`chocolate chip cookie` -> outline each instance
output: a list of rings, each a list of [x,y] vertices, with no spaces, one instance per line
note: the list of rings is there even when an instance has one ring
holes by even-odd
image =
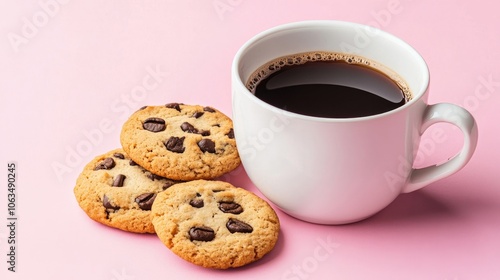
[[[128,157],[122,149],[117,149],[95,158],[85,166],[78,178],[74,189],[74,193],[79,204],[89,217],[96,221],[109,226],[127,231],[141,233],[154,233],[154,228],[151,222],[151,207],[158,193],[163,191],[178,182],[154,174],[141,167]]]
[[[279,220],[275,212],[267,202],[254,194],[244,189],[235,187],[228,183],[219,181],[196,180],[175,185],[158,195],[152,207],[152,221],[157,234],[163,243],[176,254],[185,260],[204,267],[222,269],[242,266],[261,258],[273,249],[277,241],[280,228]]]
[[[145,168],[158,175],[178,180],[212,179],[220,176],[238,167],[240,163],[240,159],[236,147],[234,136],[232,120],[221,112],[211,107],[206,107],[195,105],[186,105],[179,103],[170,103],[163,106],[146,106],[135,112],[125,123],[122,128],[120,139],[123,149],[132,159]]]

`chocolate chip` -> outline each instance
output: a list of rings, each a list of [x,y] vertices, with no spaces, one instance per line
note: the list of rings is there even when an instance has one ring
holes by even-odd
[[[192,227],[189,231],[190,240],[193,241],[195,240],[200,241],[211,241],[215,238],[215,234],[214,230],[208,227],[202,226],[200,227]]]
[[[162,187],[163,190],[165,190],[169,188],[170,187],[176,183],[173,181],[167,181]]]
[[[103,206],[107,209],[113,210],[117,210],[121,208],[117,206],[113,206],[109,200],[109,199],[105,194],[103,197],[102,203],[103,201]]]
[[[182,122],[181,129],[185,132],[197,134],[201,134],[203,136],[208,136],[210,135],[210,131],[206,131],[204,130],[200,131],[194,127],[194,126],[187,122],[184,122],[183,124]]]
[[[216,112],[213,108],[206,106],[208,107],[204,107],[203,110],[207,112],[215,113]]]
[[[181,112],[181,110],[180,105],[183,103],[169,103],[165,105],[168,108],[175,109],[180,112]]]
[[[114,179],[114,180],[112,184],[113,187],[122,187],[125,179],[126,177],[125,175],[121,174],[117,175]]]
[[[139,108],[138,111],[140,111],[145,109],[149,106],[143,106]]]
[[[112,169],[116,165],[114,160],[113,159],[108,157],[109,158],[106,158],[97,164],[94,170],[98,170],[103,169],[108,170]]]
[[[143,124],[143,128],[151,132],[158,132],[162,131],[166,129],[166,125],[164,120],[160,118],[152,117],[147,119],[146,119]]]
[[[135,202],[138,203],[140,209],[141,208],[143,210],[151,210],[152,205],[156,197],[156,193],[144,193],[135,198]]]
[[[194,198],[196,199],[193,199],[188,203],[192,206],[196,208],[202,208],[204,206],[204,202],[203,199],[199,198]]]
[[[200,118],[204,113],[205,112],[197,112],[195,113],[194,113],[192,117],[196,118]]]
[[[196,133],[197,135],[198,131],[194,126],[187,122],[185,122],[181,124],[181,127],[182,131],[190,133]]]
[[[229,137],[227,138],[234,139],[234,132],[233,128],[229,129],[231,130],[225,135]]]
[[[230,218],[226,224],[227,229],[232,233],[238,232],[245,233],[251,233],[253,230],[253,228],[249,225],[241,221],[236,219]]]
[[[130,160],[129,163],[130,166],[137,166],[137,163],[132,160]]]
[[[201,197],[200,199],[201,195],[200,193],[196,193],[196,198],[192,199],[189,204],[194,207],[196,208],[200,208],[204,206],[203,198],[202,200]]]
[[[125,156],[121,153],[114,153],[113,156],[120,159],[125,159]]]
[[[239,214],[243,212],[243,208],[238,203],[232,202],[219,202],[218,208],[224,213]]]
[[[185,149],[183,145],[183,144],[185,137],[175,137],[173,136],[169,138],[164,144],[166,147],[166,149],[172,152],[181,153],[183,153]]]
[[[153,181],[156,180],[158,180],[167,179],[163,177],[149,172],[147,172],[146,176]]]
[[[212,140],[208,139],[203,139],[198,142],[198,144],[199,148],[204,152],[215,153],[215,144]]]

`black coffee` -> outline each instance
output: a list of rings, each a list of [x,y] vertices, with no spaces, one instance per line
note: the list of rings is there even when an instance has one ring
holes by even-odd
[[[402,80],[393,74],[389,76],[378,69],[374,62],[357,56],[318,52],[290,56],[277,59],[267,64],[254,73],[248,81],[247,86],[258,98],[274,106],[288,111],[311,116],[329,118],[350,118],[374,115],[389,111],[404,105],[410,98],[410,94]]]

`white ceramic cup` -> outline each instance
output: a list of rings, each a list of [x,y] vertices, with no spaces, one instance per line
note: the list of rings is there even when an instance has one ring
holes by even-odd
[[[235,55],[232,67],[232,88],[234,132],[242,163],[250,179],[263,194],[280,209],[292,216],[310,222],[324,224],[341,224],[359,221],[376,213],[388,205],[400,194],[414,191],[456,172],[466,165],[475,150],[478,134],[476,124],[472,115],[461,107],[446,103],[428,105],[429,73],[425,61],[412,47],[397,37],[369,26],[339,21],[306,21],[282,25],[260,33],[245,43]],[[407,83],[414,97],[402,107],[381,114],[364,117],[343,119],[314,117],[281,110],[255,97],[245,86],[250,75],[264,64],[278,57],[310,51],[326,51],[356,54],[378,62],[399,74]],[[442,164],[418,169],[413,169],[413,163],[418,151],[421,136],[428,127],[439,122],[451,123],[462,131],[464,139],[463,146],[458,154]]]

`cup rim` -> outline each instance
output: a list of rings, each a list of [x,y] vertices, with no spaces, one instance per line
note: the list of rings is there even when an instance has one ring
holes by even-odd
[[[410,107],[423,97],[428,90],[429,86],[430,77],[428,65],[418,51],[405,41],[398,37],[381,29],[363,24],[353,22],[336,20],[306,20],[287,23],[275,26],[260,32],[255,35],[243,44],[238,50],[234,56],[231,69],[233,78],[232,79],[233,86],[243,89],[238,91],[245,95],[253,101],[266,108],[282,114],[288,117],[319,122],[355,122],[383,118],[389,115],[393,115]],[[356,28],[369,28],[384,36],[388,37],[395,42],[402,45],[418,59],[421,67],[425,71],[422,71],[422,84],[424,84],[419,92],[412,92],[413,96],[411,100],[405,103],[404,105],[389,111],[373,115],[359,117],[343,118],[336,118],[320,117],[305,115],[284,110],[269,104],[258,98],[247,89],[240,75],[239,66],[242,58],[248,49],[261,40],[265,39],[273,34],[298,28],[309,27],[327,27],[332,25],[339,26],[348,26]],[[235,91],[233,88],[233,95]]]

